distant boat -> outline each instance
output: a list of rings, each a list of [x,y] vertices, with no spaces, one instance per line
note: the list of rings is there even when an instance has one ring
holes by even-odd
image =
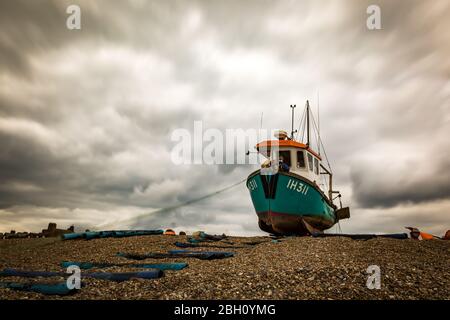
[[[311,114],[309,103],[307,100],[302,124],[304,134],[306,130],[306,142],[301,142],[294,140],[294,119],[294,110],[295,106],[291,106],[292,110],[292,129],[290,138],[286,131],[280,130],[275,133],[276,140],[269,140],[258,143],[255,148],[260,153],[264,155],[267,159],[259,169],[249,175],[246,184],[249,190],[254,207],[258,217],[259,229],[274,234],[308,235],[314,233],[319,233],[330,228],[340,220],[351,217],[349,207],[342,208],[341,196],[338,191],[333,190],[332,181],[333,174],[329,165],[325,166],[322,162],[321,152],[312,150],[310,143],[310,117],[314,121]],[[316,126],[316,140],[319,151],[321,144],[319,130]],[[340,204],[339,209],[333,202],[338,197]],[[326,183],[321,184],[324,177]]]

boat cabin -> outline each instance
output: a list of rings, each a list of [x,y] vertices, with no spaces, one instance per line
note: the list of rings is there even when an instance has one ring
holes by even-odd
[[[277,159],[282,160],[289,167],[289,171],[304,177],[319,184],[320,179],[321,157],[307,145],[288,138],[286,131],[278,131],[274,134],[277,140],[268,140],[257,144],[255,149],[269,159]],[[277,149],[278,149],[278,157],[272,153]],[[277,148],[273,148],[275,145]]]

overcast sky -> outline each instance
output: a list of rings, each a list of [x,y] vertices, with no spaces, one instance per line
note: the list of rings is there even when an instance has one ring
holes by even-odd
[[[351,207],[351,220],[341,222],[342,232],[402,232],[409,224],[441,236],[450,226],[450,4],[449,0],[343,1],[125,1],[1,0],[0,5],[0,231],[39,231],[51,221],[63,228],[75,223],[76,229],[110,227],[163,228],[240,235],[261,234],[248,192],[244,183],[221,194],[189,206],[136,219],[125,220],[147,212],[197,198],[242,180],[257,167],[249,165],[173,165],[170,155],[174,145],[170,138],[173,130],[181,127],[192,131],[194,120],[202,120],[204,128],[258,128],[263,111],[263,127],[290,129],[290,103],[302,107],[308,98],[316,111],[318,91],[320,97],[321,133],[334,173],[335,187],[342,192],[344,203]],[[81,30],[66,29],[67,6],[75,3],[81,7]],[[366,9],[372,3],[381,7],[381,30],[368,30]]]

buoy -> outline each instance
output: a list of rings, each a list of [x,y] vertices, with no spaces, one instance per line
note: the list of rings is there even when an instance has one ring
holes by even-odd
[[[171,229],[167,229],[164,233],[164,235],[169,235],[174,236],[177,234]]]

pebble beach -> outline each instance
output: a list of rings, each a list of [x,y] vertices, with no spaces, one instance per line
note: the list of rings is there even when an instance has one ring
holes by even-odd
[[[186,242],[187,236],[154,235],[119,238],[65,241],[55,238],[23,239],[0,240],[0,269],[11,268],[23,270],[64,271],[60,266],[61,261],[72,261],[120,264],[120,266],[88,270],[102,272],[116,272],[143,271],[123,265],[135,263],[187,262],[189,267],[176,271],[164,271],[164,276],[156,279],[134,279],[122,282],[83,278],[83,287],[75,293],[67,296],[57,296],[0,288],[0,299],[223,299],[312,299],[327,300],[334,299],[450,299],[450,241],[436,240],[424,241],[387,239],[379,238],[364,241],[340,237],[328,238],[286,237],[275,240],[269,237],[230,237],[221,241],[201,243],[202,247],[191,249],[198,251],[227,251],[235,253],[233,257],[214,260],[201,260],[193,258],[179,258],[149,259],[142,261],[133,261],[117,256],[117,251],[141,254],[179,249],[173,244],[177,241]],[[372,265],[380,266],[380,289],[369,289],[366,284],[369,276],[367,268]],[[43,278],[1,277],[0,281],[29,282],[41,282],[64,281],[63,277]]]

